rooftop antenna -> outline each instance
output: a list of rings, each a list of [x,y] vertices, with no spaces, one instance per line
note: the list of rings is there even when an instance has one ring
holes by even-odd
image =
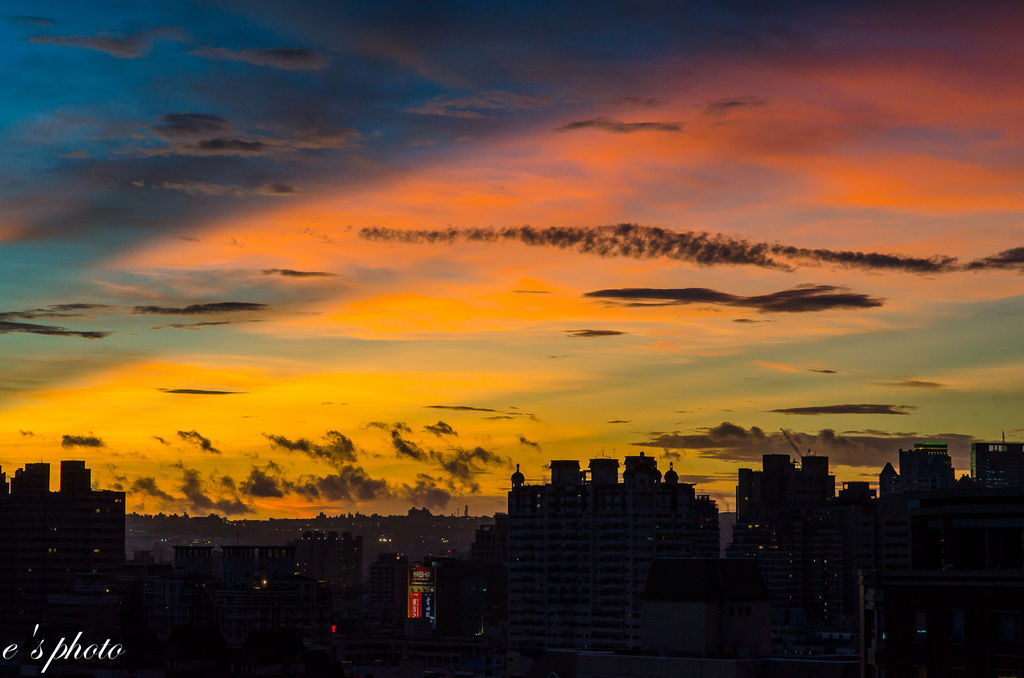
[[[1002,442],[1005,443],[1006,441],[1005,433],[1005,429],[1003,429],[1002,432]]]

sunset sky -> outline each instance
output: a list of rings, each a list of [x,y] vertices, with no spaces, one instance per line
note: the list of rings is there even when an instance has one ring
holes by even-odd
[[[8,475],[26,462],[85,459],[97,487],[128,491],[128,510],[256,517],[405,511],[410,505],[478,514],[500,511],[516,463],[530,480],[543,480],[547,461],[647,453],[732,509],[737,468],[759,464],[763,452],[791,452],[779,429],[830,461],[839,481],[869,479],[915,440],[949,441],[957,474],[968,471],[970,440],[1024,439],[1024,11],[1019,4],[771,3],[293,3],[226,0],[218,3],[4,2],[0,124],[0,462]]]

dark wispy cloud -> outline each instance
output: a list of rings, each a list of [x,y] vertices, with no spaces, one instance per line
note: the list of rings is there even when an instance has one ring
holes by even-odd
[[[997,254],[972,261],[965,265],[966,270],[1001,269],[1011,269],[1015,268],[1024,270],[1024,247],[1018,247],[1003,251]]]
[[[190,509],[194,511],[218,511],[229,515],[251,513],[252,509],[241,501],[238,497],[215,499],[208,495],[205,489],[203,481],[197,469],[186,468],[182,466],[183,477],[182,484],[180,488]]]
[[[610,420],[605,423],[612,424],[622,424],[631,423],[632,420],[614,419],[615,420]]]
[[[894,254],[795,247],[778,243],[750,241],[722,234],[690,231],[677,232],[662,228],[623,223],[624,224],[586,227],[541,227],[525,226],[502,228],[423,229],[409,230],[375,227],[362,228],[359,233],[363,239],[401,243],[510,242],[519,242],[527,245],[560,248],[603,257],[664,258],[707,266],[720,265],[749,265],[789,270],[797,262],[813,265],[827,264],[874,270],[890,270],[917,273],[934,273],[958,270],[956,258],[942,255],[924,258]]]
[[[320,277],[332,277],[337,274],[319,271],[302,271],[290,269],[275,269],[266,269],[262,270],[262,275],[275,275],[285,277],[303,278]]]
[[[456,97],[442,95],[431,99],[418,106],[407,108],[405,112],[418,114],[467,119],[478,119],[485,118],[496,111],[515,109],[528,109],[551,104],[552,98],[542,95],[524,94],[497,90]]]
[[[916,408],[915,406],[882,404],[839,404],[772,409],[771,412],[793,415],[851,414],[873,414],[896,415],[907,415]]]
[[[837,374],[837,370],[827,369],[815,369],[811,368],[807,370],[810,372],[822,374]]]
[[[212,60],[221,60],[242,62],[254,65],[265,66],[286,70],[320,70],[328,64],[328,58],[322,53],[307,49],[295,48],[233,49],[218,47],[203,47],[190,51],[191,54]]]
[[[439,420],[436,424],[430,425],[426,425],[422,428],[428,432],[440,437],[445,435],[456,436],[458,435],[454,428],[444,422]]]
[[[93,435],[63,435],[62,438],[61,446],[65,448],[78,447],[105,447],[105,443],[102,439]]]
[[[435,451],[430,451],[430,457],[451,476],[473,492],[479,491],[478,485],[473,481],[473,477],[486,471],[488,467],[506,465],[508,460],[482,447],[478,446],[472,449],[464,448],[457,448],[448,453]]]
[[[446,482],[426,474],[418,474],[415,485],[403,484],[396,494],[409,500],[412,504],[429,508],[443,509],[447,507],[452,498],[455,489],[450,481]]]
[[[763,430],[753,425],[749,430],[726,421],[716,426],[697,433],[688,434],[653,432],[650,440],[642,443],[633,443],[637,445],[657,447],[665,449],[718,449],[736,447],[747,441],[764,441],[767,437]]]
[[[540,452],[541,448],[538,442],[527,439],[524,435],[520,434],[518,436],[518,440],[521,445],[532,447]]]
[[[369,501],[388,498],[392,495],[386,480],[373,478],[361,467],[353,465],[345,465],[340,468],[337,473],[321,476],[305,475],[288,484],[288,489],[310,500],[324,499],[330,501]]]
[[[185,329],[194,331],[201,327],[220,326],[235,324],[235,321],[200,321],[202,322],[186,323],[173,323],[166,325],[152,327],[151,329],[157,330],[168,329]],[[246,321],[250,323],[255,321]]]
[[[622,96],[611,99],[608,103],[617,106],[652,108],[661,105],[661,101],[653,97],[627,96]]]
[[[674,122],[624,122],[607,118],[596,118],[570,122],[560,127],[556,128],[555,132],[563,132],[584,129],[595,129],[615,133],[630,133],[644,131],[675,132],[682,132],[682,123]]]
[[[578,329],[574,330],[564,330],[570,337],[589,338],[609,336],[616,336],[626,334],[626,333],[622,331],[601,329]]]
[[[704,115],[720,116],[736,110],[762,107],[767,105],[767,101],[757,97],[745,96],[719,99],[712,101],[705,105],[703,111]]]
[[[426,408],[468,412],[493,413],[496,416],[485,417],[485,419],[511,419],[521,417],[536,420],[536,416],[531,413],[518,411],[518,409],[513,407],[506,411],[489,408],[461,405],[427,405]]]
[[[27,323],[5,320],[0,320],[0,334],[17,333],[24,333],[48,336],[77,337],[91,339],[102,339],[110,336],[113,332],[105,331],[85,331],[68,329],[64,327],[31,323]]]
[[[423,461],[429,458],[429,454],[414,442],[403,437],[400,429],[396,428],[390,431],[392,445],[395,451],[398,456],[411,458],[419,461]]]
[[[883,382],[879,382],[879,385],[901,388],[922,389],[937,389],[946,388],[945,384],[939,382],[908,378],[900,380]]]
[[[131,485],[130,491],[142,493],[162,500],[166,502],[173,501],[174,497],[168,493],[160,489],[154,477],[138,477]]]
[[[356,131],[348,128],[324,127],[290,127],[277,126],[256,131],[241,128],[228,119],[218,115],[202,112],[175,112],[160,116],[155,122],[144,127],[152,136],[147,143],[134,149],[145,156],[257,156],[313,150],[337,149],[350,144],[360,136]],[[184,192],[193,195],[243,195],[247,194],[282,195],[301,192],[294,186],[272,182],[264,182],[251,186],[180,180],[149,183],[151,187]],[[146,187],[146,181],[137,181],[135,186]]]
[[[269,309],[268,305],[260,303],[231,301],[227,302],[216,302],[193,304],[181,307],[153,306],[136,306],[132,309],[135,314],[171,315],[196,315],[256,311],[263,311]]]
[[[180,113],[169,113],[159,117],[157,122],[150,126],[150,130],[159,136],[170,139],[181,137],[190,137],[205,136],[225,131],[229,128],[229,120],[220,116],[205,113],[189,112],[182,112]]]
[[[172,394],[197,395],[218,395],[241,394],[246,392],[213,390],[198,389],[180,388],[172,389],[164,388],[156,389],[165,393]]]
[[[162,182],[149,184],[150,188],[180,192],[190,196],[200,197],[257,195],[266,196],[289,196],[301,194],[302,190],[294,186],[281,183],[263,183],[247,186],[236,184],[222,184],[207,182],[185,181],[164,181]],[[134,181],[133,185],[140,188],[144,188],[148,185],[143,181]]]
[[[286,450],[302,452],[314,459],[321,459],[339,467],[356,460],[358,452],[355,443],[348,437],[336,430],[329,430],[322,437],[322,442],[313,442],[305,438],[290,439],[282,435],[263,433],[264,437],[268,439],[273,447]]]
[[[99,51],[118,58],[134,59],[142,57],[149,53],[155,41],[159,39],[170,40],[181,40],[183,36],[181,30],[171,27],[162,27],[139,32],[121,35],[107,33],[96,35],[36,35],[29,38],[31,42]]]
[[[457,405],[428,405],[427,408],[437,409],[441,409],[457,411],[492,412],[499,412],[499,410],[488,408],[482,408],[473,406]]]
[[[84,317],[84,311],[107,309],[112,307],[103,304],[81,303],[52,304],[44,308],[33,308],[20,310],[0,312],[0,320],[7,320],[11,319],[20,320],[47,319],[77,317]]]
[[[251,497],[274,498],[294,494],[311,501],[368,501],[391,498],[393,494],[386,481],[372,477],[361,467],[351,464],[338,464],[337,472],[324,475],[305,474],[292,478],[287,477],[280,467],[271,460],[263,466],[251,466],[249,476],[237,485],[243,494]],[[291,441],[295,450],[304,451],[307,446],[298,441]]]
[[[245,494],[258,497],[283,497],[285,493],[278,478],[268,475],[267,471],[256,466],[252,466],[248,477],[239,486],[241,491]]]
[[[808,285],[763,295],[741,296],[706,288],[633,288],[607,289],[588,292],[583,296],[624,302],[632,306],[686,304],[698,303],[715,304],[753,308],[763,313],[778,312],[813,312],[843,308],[871,308],[881,306],[883,301],[876,297],[850,291],[846,288],[829,285]]]
[[[184,441],[198,447],[204,451],[216,454],[220,454],[220,450],[214,447],[210,439],[203,436],[195,430],[189,431],[183,431],[179,430],[177,433],[178,437]]]

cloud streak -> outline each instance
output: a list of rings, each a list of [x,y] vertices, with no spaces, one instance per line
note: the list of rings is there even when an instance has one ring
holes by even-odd
[[[302,271],[290,269],[275,269],[266,269],[262,270],[262,275],[274,275],[284,277],[300,278],[323,277],[332,277],[337,275],[333,273],[320,271]]]
[[[206,438],[195,430],[189,431],[183,431],[179,430],[176,435],[184,441],[200,448],[201,450],[215,454],[221,454],[220,450],[214,447],[210,439]]]
[[[304,438],[299,438],[293,440],[281,435],[264,433],[264,437],[268,439],[273,447],[286,450],[303,452],[311,458],[324,460],[339,468],[350,462],[354,462],[357,458],[357,449],[354,442],[348,437],[336,430],[328,430],[322,438],[323,443],[316,443]]]
[[[707,288],[628,288],[599,290],[586,293],[586,297],[608,299],[632,306],[663,305],[677,305],[699,303],[724,305],[749,308],[753,308],[763,313],[794,312],[814,312],[842,308],[874,308],[884,304],[881,299],[864,294],[852,292],[842,287],[827,285],[809,285],[763,295],[745,296],[735,295]]]
[[[585,129],[595,129],[607,132],[622,134],[646,131],[671,132],[682,132],[682,123],[672,122],[624,122],[607,118],[595,118],[585,120],[573,121],[555,129],[556,132],[564,132]]]
[[[38,35],[29,37],[29,41],[33,43],[78,48],[102,52],[117,58],[134,59],[147,55],[157,39],[181,40],[181,30],[170,27],[163,27],[124,35],[111,34],[62,36],[54,35]]]
[[[58,326],[19,322],[6,320],[0,320],[0,334],[19,333],[24,333],[48,336],[77,337],[89,339],[102,339],[110,336],[113,332],[105,331],[87,331],[73,330]]]
[[[61,446],[65,448],[80,447],[92,447],[97,448],[106,446],[103,440],[98,437],[91,435],[86,436],[78,435],[63,435],[62,438]]]
[[[231,302],[217,302],[193,304],[182,307],[150,306],[136,306],[131,310],[136,314],[171,315],[197,315],[254,311],[263,311],[269,309],[268,305],[260,303],[229,301]]]
[[[220,395],[241,394],[246,392],[227,391],[198,389],[178,388],[175,389],[159,388],[159,391],[170,394],[195,395]]]
[[[203,47],[191,51],[190,54],[211,60],[222,61],[233,61],[294,71],[323,69],[328,63],[327,57],[320,52],[299,48],[232,49],[220,47]]]
[[[886,415],[908,415],[917,407],[908,405],[872,404],[839,404],[837,405],[828,405],[782,408],[770,410],[771,412],[792,415],[852,414],[865,415],[877,414]]]
[[[797,247],[779,243],[751,241],[723,234],[691,231],[676,232],[663,228],[624,223],[589,227],[534,227],[529,225],[503,228],[486,227],[406,230],[382,227],[366,227],[359,230],[360,237],[372,241],[417,244],[489,243],[518,242],[526,245],[573,250],[580,253],[606,257],[627,257],[641,259],[663,258],[705,266],[744,265],[790,270],[798,263],[815,266],[824,264],[871,270],[886,270],[916,273],[936,273],[960,270],[955,257],[941,255],[918,257],[895,254]]]
[[[612,330],[582,329],[578,329],[574,330],[564,330],[570,337],[583,338],[594,338],[598,337],[623,335],[627,333],[622,331]]]

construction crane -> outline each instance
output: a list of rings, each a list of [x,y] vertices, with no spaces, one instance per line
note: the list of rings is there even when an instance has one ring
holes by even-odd
[[[792,448],[802,462],[805,456],[814,456],[814,452],[810,449],[807,450],[807,454],[805,455],[801,453],[798,447],[792,438],[786,430],[782,428],[779,428],[788,443]]]

